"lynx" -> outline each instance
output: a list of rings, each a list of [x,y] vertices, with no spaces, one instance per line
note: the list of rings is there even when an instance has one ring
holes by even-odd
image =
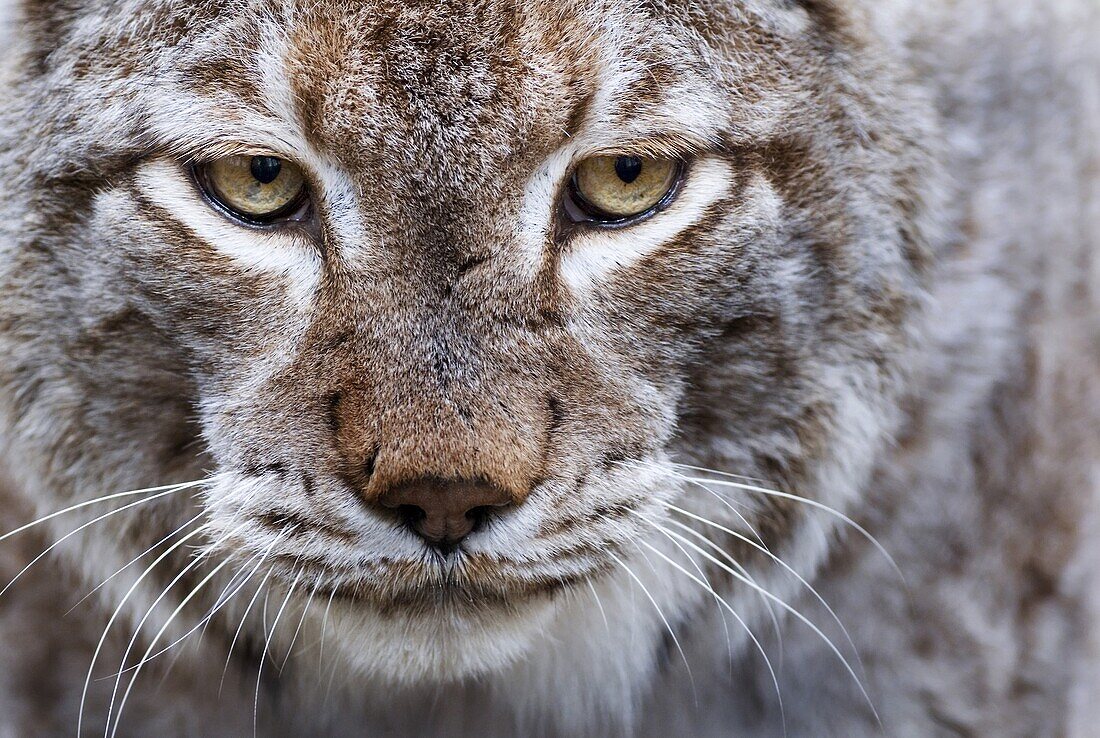
[[[464,0],[416,1],[8,0],[4,7],[0,127],[0,502],[0,736],[1092,736],[1098,731],[1100,405],[1100,5],[1092,0]]]

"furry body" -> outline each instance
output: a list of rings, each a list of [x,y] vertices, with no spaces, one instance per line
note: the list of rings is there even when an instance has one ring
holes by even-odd
[[[131,666],[163,627],[162,647],[184,635],[256,561],[265,567],[198,637],[188,639],[157,691],[171,653],[146,667],[119,723],[119,734],[242,735],[256,718],[261,735],[772,735],[794,735],[1088,735],[1096,723],[1095,508],[1100,456],[1100,264],[1100,8],[1094,2],[760,2],[524,5],[463,1],[440,7],[328,2],[260,8],[170,3],[26,3],[7,57],[1,167],[9,189],[0,236],[0,432],[8,481],[3,530],[94,496],[220,474],[197,498],[187,490],[116,515],[74,537],[0,601],[0,735],[73,732],[92,651],[120,600],[131,594],[104,642],[82,720],[90,735],[106,724],[115,668],[148,610]],[[684,190],[669,211],[627,230],[559,238],[547,213],[571,160],[610,145],[656,147],[694,158]],[[247,232],[204,207],[177,162],[260,144],[298,156],[323,192],[323,237]],[[387,484],[419,474],[489,477],[527,499],[443,565],[361,503]],[[148,556],[63,618],[86,591],[200,512],[208,564],[157,599],[192,555],[184,545],[136,585]],[[817,508],[728,486],[687,483],[675,461],[761,480],[852,516],[892,555],[902,574],[851,526]],[[43,547],[110,508],[90,507],[5,547],[2,570],[13,575]],[[812,584],[848,629],[855,651],[815,596],[754,546],[674,511],[671,505],[763,542]],[[731,555],[774,601],[704,554],[704,537]],[[172,610],[222,560],[228,564],[176,619]],[[852,665],[789,611],[780,599],[820,627]],[[235,644],[220,699],[217,686],[230,644]],[[773,661],[778,690],[753,638]]]

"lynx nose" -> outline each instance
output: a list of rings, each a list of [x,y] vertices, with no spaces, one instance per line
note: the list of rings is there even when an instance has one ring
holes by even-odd
[[[512,504],[514,498],[507,491],[480,480],[446,480],[435,478],[423,478],[394,487],[382,493],[378,498],[378,503],[399,513],[409,527],[431,545],[445,554],[452,552],[467,535],[486,521],[493,509]]]

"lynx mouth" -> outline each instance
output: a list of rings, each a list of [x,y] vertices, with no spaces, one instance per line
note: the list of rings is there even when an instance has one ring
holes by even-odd
[[[345,604],[372,609],[383,615],[418,614],[474,615],[513,609],[538,601],[551,600],[598,577],[602,569],[597,567],[557,574],[521,574],[504,570],[497,561],[490,562],[479,556],[460,554],[446,558],[433,557],[424,561],[381,561],[367,568],[354,571],[339,571],[331,565],[300,560],[281,562],[277,576],[288,583],[306,578],[315,582],[311,587],[314,598],[339,600]]]
[[[319,595],[330,596],[345,603],[369,606],[383,615],[398,615],[402,613],[429,614],[435,612],[442,614],[469,616],[518,608],[534,601],[552,599],[584,581],[584,576],[525,583],[514,587],[484,586],[443,582],[394,590],[369,589],[355,584],[338,585],[325,592],[323,588]]]

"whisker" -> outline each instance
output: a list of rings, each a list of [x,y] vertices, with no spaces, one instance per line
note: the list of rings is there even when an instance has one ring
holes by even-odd
[[[265,604],[266,602],[266,585],[274,571],[274,564],[268,570],[257,587],[244,612],[230,644],[220,680],[218,693],[220,697],[224,686],[224,682],[235,647],[240,637],[249,614],[257,601],[261,592],[265,592]],[[280,533],[271,543],[264,552],[264,557],[261,561],[260,567],[277,544],[286,537],[291,535],[297,530],[297,526],[291,526]],[[263,627],[266,634],[266,621]]]
[[[654,607],[670,636],[686,667],[689,677],[694,685],[690,664],[682,647],[672,627],[652,595],[638,576],[613,552],[609,550],[607,553],[631,578],[638,585]]]
[[[66,612],[65,616],[70,615],[73,611],[116,577],[128,568],[184,530],[188,526],[192,524],[200,518],[203,513],[200,514],[193,518],[165,536],[141,553],[136,556],[128,563],[113,573],[85,595]]]
[[[230,563],[232,559],[226,558],[212,570],[184,597],[152,639],[149,646],[133,670],[133,674],[120,702],[114,728],[111,735],[114,738],[120,724],[124,708],[144,665],[150,661],[149,657],[159,640],[184,608],[222,569]],[[236,534],[249,523],[244,523],[225,536],[223,540]]]
[[[740,573],[755,584],[759,584],[748,570],[735,558],[716,544],[701,534],[676,520],[669,519],[668,522],[696,535],[706,544],[721,556]],[[767,611],[776,639],[778,651],[778,661],[782,666],[783,660],[783,645],[782,630],[774,606],[769,600],[756,592]]]
[[[674,471],[673,473],[679,480],[689,482],[689,483],[702,489],[719,501],[733,513],[759,541],[762,546],[767,546],[757,529],[750,522],[741,511],[737,510],[730,500],[726,499],[710,488],[701,480],[687,477]],[[637,462],[615,462],[622,466],[633,466],[636,468],[645,468],[644,464]]]
[[[86,701],[95,665],[101,653],[111,627],[118,618],[126,603],[147,575],[158,565],[176,550],[182,546],[189,540],[203,532],[201,528],[186,535],[157,557],[139,576],[125,594],[108,621],[94,651],[92,660],[89,667],[83,688],[79,707],[77,736],[82,736],[83,713],[86,705]],[[201,518],[204,513],[200,513],[190,520],[186,525],[192,524]]]
[[[669,519],[669,523],[682,527],[699,536],[703,541],[711,546],[745,577],[755,584],[756,580],[751,574],[739,561],[705,537],[677,521]],[[768,612],[775,633],[780,655],[780,663],[782,663],[782,632],[772,603],[761,595],[758,595]],[[667,509],[678,509],[668,503],[662,503]]]
[[[325,645],[326,641],[327,627],[331,606],[337,590],[334,586],[330,593],[324,614],[322,624],[322,629],[320,638],[318,662],[318,678],[323,668],[323,658]]]
[[[724,480],[705,479],[682,476],[685,481],[692,481],[709,482],[721,486],[797,502],[822,511],[838,519],[852,528],[869,541],[887,560],[904,583],[905,577],[902,571],[894,559],[880,542],[866,529],[847,515],[818,501],[798,495],[749,484]],[[682,464],[676,464],[683,468],[726,476],[733,476],[714,470]]]
[[[701,487],[709,494],[717,499],[733,512],[737,517],[756,538],[763,547],[768,548],[757,528],[752,525],[743,514],[732,505],[727,500],[705,484],[697,479],[685,477],[681,475],[677,475],[681,480],[686,481],[695,486]]]
[[[265,593],[262,614],[262,621],[261,619],[262,630],[266,637],[268,637],[269,630],[268,623],[268,613],[270,590]]]
[[[699,704],[697,687],[690,666],[687,668],[690,685],[691,683],[693,700],[695,704],[696,708],[698,708]],[[650,571],[656,575],[657,570],[653,562],[641,547],[635,546],[649,567]]]
[[[672,462],[672,466],[685,469],[713,474],[727,478],[740,481],[752,485],[762,486],[768,483],[764,480],[759,478],[722,471],[706,467],[695,466],[676,462]]]
[[[266,592],[265,587],[274,571],[274,565],[268,569],[264,577],[259,584],[255,592],[247,605],[238,627],[231,642],[219,684],[219,698],[224,685],[224,682],[237,640],[238,641],[248,616],[258,599],[261,592]]]
[[[874,705],[862,682],[849,662],[831,640],[816,625],[800,612],[781,599],[741,575],[687,539],[671,531],[666,531],[671,535],[675,536],[688,546],[696,551],[714,564],[751,588],[762,593],[767,597],[807,626],[819,637],[838,659],[852,678],[875,717],[881,726],[881,721]]]
[[[173,493],[178,490],[169,490],[120,507],[83,524],[55,541],[28,563],[0,592],[0,598],[26,573],[53,550],[70,538],[98,522],[131,508],[145,504],[159,498]]]
[[[228,535],[221,539],[213,546],[208,547],[196,557],[191,560],[171,581],[154,601],[139,622],[124,652],[120,666],[119,673],[112,690],[112,695],[107,714],[107,726],[104,733],[105,738],[109,735],[113,738],[118,728],[118,722],[116,718],[113,732],[111,728],[112,717],[122,674],[125,670],[126,661],[131,653],[143,627],[156,608],[178,582],[205,559],[206,555],[223,542],[228,539]],[[205,531],[201,527],[198,531]]]
[[[185,653],[185,648],[178,648],[172,655],[154,691],[154,695],[159,695],[163,689],[165,684],[169,679],[176,666]]]
[[[262,566],[264,559],[262,554],[256,554],[246,560],[240,569],[235,572],[226,586],[216,599],[207,615],[200,621],[202,628],[200,635],[200,643],[213,620],[214,615],[229,603],[247,584]],[[256,566],[238,582],[240,576],[248,565],[256,561]]]
[[[606,629],[610,636],[610,625],[603,605],[591,579],[584,579],[596,603],[599,610]]]
[[[330,671],[325,693],[325,697],[322,703],[322,711],[323,713],[327,711],[336,675],[339,668],[339,660],[333,660],[332,668]]]
[[[260,689],[263,667],[268,657],[269,648],[271,639],[288,604],[299,582],[303,570],[299,569],[288,592],[273,621],[271,631],[266,634],[264,649],[260,659],[257,675],[254,699],[254,714],[253,718],[254,736],[258,735],[258,710]]]
[[[90,500],[74,505],[39,518],[0,536],[0,542],[45,522],[66,514],[95,504],[125,497],[163,491],[176,492],[191,488],[208,484],[217,480],[221,475],[189,482],[111,494]]]
[[[709,526],[734,537],[759,550],[790,574],[803,586],[808,590],[825,609],[840,629],[856,657],[861,672],[866,672],[858,649],[849,633],[837,614],[820,593],[801,575],[784,561],[769,550],[760,547],[745,537],[723,526],[670,504],[665,503],[668,509]],[[691,528],[675,521],[670,521],[721,551],[722,549],[705,536]]]
[[[320,584],[323,573],[323,571],[317,578],[308,598],[297,626],[293,635],[285,657],[278,671],[280,676],[285,669],[290,659],[294,647]]]
[[[263,563],[263,559],[259,554],[246,561],[244,565],[231,579],[219,596],[211,610],[194,626],[182,636],[153,655],[144,658],[138,663],[124,669],[120,673],[110,675],[115,678],[121,674],[126,674],[139,668],[169,651],[209,623],[217,612],[235,597],[261,567]],[[228,596],[225,595],[237,582],[238,577],[250,563],[259,560],[250,573],[244,578]]]
[[[688,553],[685,548],[673,539],[668,539],[682,552],[701,578],[707,581],[707,588],[718,605],[718,611],[721,618],[725,637],[727,644],[727,651],[730,662],[730,667],[732,671],[733,648],[727,620],[721,606],[723,604],[718,594],[713,588],[699,564]],[[657,522],[650,519],[642,513],[631,510],[633,514],[640,519],[663,533],[663,529]]]
[[[707,580],[696,577],[663,553],[642,539],[639,543],[650,549],[708,592],[713,595],[715,599],[729,611],[743,628],[763,658],[768,669],[775,689],[782,722],[784,735],[786,735],[786,720],[780,687],[776,673],[766,652],[756,636],[732,606],[719,596]],[[675,543],[670,533],[654,522],[647,520],[651,525]],[[680,549],[690,558],[685,550],[677,544]]]

